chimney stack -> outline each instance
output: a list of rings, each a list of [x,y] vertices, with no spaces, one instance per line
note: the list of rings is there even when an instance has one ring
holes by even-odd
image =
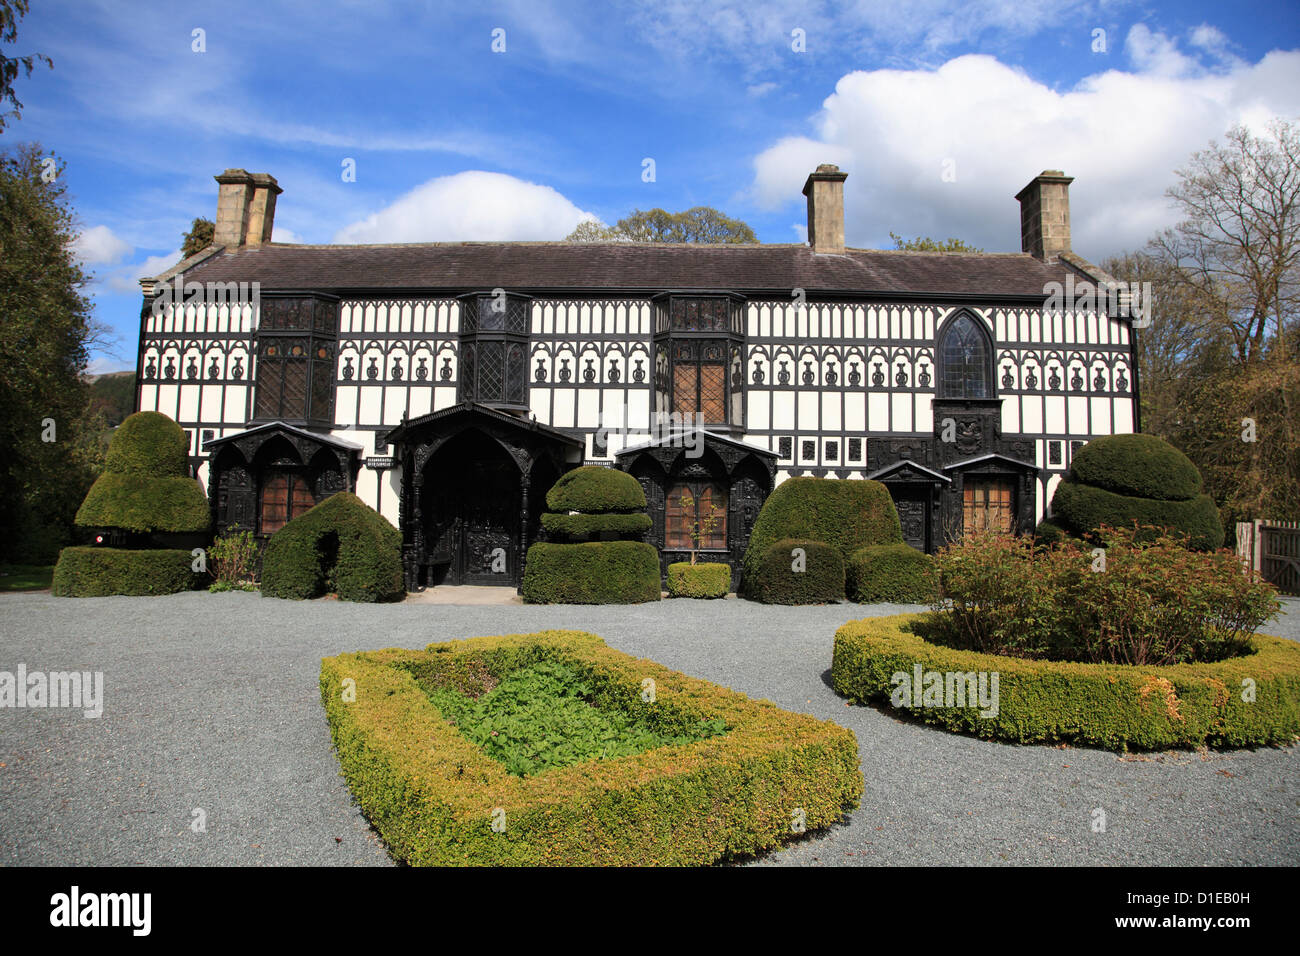
[[[214,243],[230,248],[245,246],[257,246],[271,241],[276,198],[282,191],[272,176],[263,173],[251,174],[242,169],[227,169],[215,178],[219,185],[219,194]]]
[[[814,253],[843,254],[845,249],[843,185],[848,173],[841,172],[837,166],[832,164],[821,164],[808,177],[802,191],[807,198],[807,226],[808,240]]]
[[[1073,179],[1059,170],[1045,170],[1015,195],[1021,206],[1022,251],[1044,260],[1057,257],[1062,253],[1071,252],[1070,220],[1068,188]]]

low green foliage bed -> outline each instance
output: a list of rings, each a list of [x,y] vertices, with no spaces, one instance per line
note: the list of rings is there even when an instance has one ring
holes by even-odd
[[[953,648],[928,642],[920,634],[931,615],[901,616],[850,621],[835,636],[831,676],[836,692],[858,703],[875,702],[891,707],[901,686],[910,689],[919,671],[928,686],[947,681],[947,675],[998,675],[996,715],[981,716],[981,706],[951,706],[956,700],[926,703],[918,687],[916,699],[903,704],[913,717],[952,730],[1010,742],[1033,743],[1063,741],[1120,750],[1203,746],[1241,747],[1290,744],[1300,736],[1300,644],[1277,637],[1254,635],[1250,653],[1214,662],[1157,666],[1026,659]]]
[[[321,694],[342,769],[357,801],[396,858],[418,865],[697,865],[753,853],[837,821],[857,804],[864,789],[853,732],[613,650],[596,636],[570,630],[433,644],[425,651],[395,649],[342,655],[322,661]]]

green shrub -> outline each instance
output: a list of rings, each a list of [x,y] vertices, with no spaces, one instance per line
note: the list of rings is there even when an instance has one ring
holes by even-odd
[[[322,661],[321,696],[343,773],[358,803],[395,858],[416,865],[701,865],[758,852],[790,838],[798,820],[811,832],[830,825],[859,803],[863,782],[854,735],[840,726],[789,711],[609,648],[598,637],[569,630],[431,645],[426,651],[391,650],[342,655]],[[473,695],[492,692],[520,669],[542,662],[560,663],[581,679],[594,708],[622,715],[668,737],[688,733],[702,722],[725,726],[725,734],[516,776],[450,722],[435,699],[448,701],[437,689],[451,687]]]
[[[1126,496],[1174,501],[1193,499],[1202,492],[1203,483],[1199,471],[1187,456],[1166,441],[1154,435],[1138,434],[1117,434],[1092,439],[1075,454],[1071,463],[1071,480]]]
[[[188,466],[189,441],[184,430],[168,416],[154,411],[141,411],[128,416],[113,432],[106,454],[104,471],[119,474],[129,474],[154,477],[168,477],[187,474]]]
[[[846,564],[846,593],[850,600],[860,603],[931,603],[936,595],[936,578],[933,558],[905,543],[864,547],[854,552]]]
[[[926,617],[903,616],[852,621],[840,628],[835,637],[831,676],[836,692],[858,703],[907,701],[898,691],[914,682],[918,666],[926,686],[934,673],[946,692],[948,676],[998,676],[996,714],[982,717],[980,706],[913,706],[909,712],[917,719],[952,730],[1017,743],[1066,742],[1116,749],[1162,749],[1171,747],[1289,745],[1300,735],[1300,644],[1260,634],[1253,639],[1254,653],[1213,663],[1180,664],[1161,667],[1026,660],[955,649],[930,643],[917,633]]]
[[[843,599],[845,592],[845,573],[844,562],[837,548],[820,541],[791,538],[771,544],[752,576],[748,592],[750,597],[763,603],[793,605],[835,603]],[[795,552],[802,548],[802,557]]]
[[[94,528],[117,528],[135,532],[168,532],[191,533],[203,531],[209,527],[211,520],[208,502],[198,482],[188,476],[156,477],[105,472],[95,481],[76,516],[76,522],[79,526]]]
[[[560,477],[548,492],[546,498],[549,511],[564,513],[572,511],[584,513],[627,512],[644,509],[646,505],[644,493],[638,481],[629,474],[616,469],[599,466],[582,466],[566,473]]]
[[[541,604],[621,604],[660,600],[660,571],[657,550],[644,542],[611,541],[569,544],[538,542],[528,549],[522,584],[522,595],[525,602]]]
[[[541,516],[541,524],[548,534],[558,539],[581,540],[609,536],[624,538],[641,537],[652,528],[652,521],[647,514],[560,514],[546,513]]]
[[[755,522],[744,561],[744,576],[747,581],[776,541],[793,538],[825,542],[838,550],[843,561],[861,547],[901,542],[903,538],[897,511],[886,487],[881,482],[803,477],[794,477],[779,484],[765,502]]]
[[[1039,545],[1051,546],[1063,543],[1071,537],[1067,532],[1054,522],[1049,519],[1043,519],[1037,526],[1034,533],[1034,537]]]
[[[216,538],[207,550],[209,572],[215,581],[209,590],[218,591],[255,589],[255,573],[259,548],[258,539],[249,531],[241,531],[232,526],[227,533]]]
[[[210,527],[210,512],[206,496],[198,482],[187,473],[188,440],[183,429],[168,417],[156,412],[140,412],[128,417],[114,432],[108,448],[104,472],[90,488],[76,516],[76,524],[83,527],[113,529],[141,532],[201,533]]]
[[[404,595],[400,532],[352,493],[340,492],[326,499],[275,532],[264,547],[261,589],[263,596],[300,600],[318,596],[329,590],[337,590],[340,601],[373,602],[400,600]]]
[[[669,563],[667,570],[667,590],[672,597],[707,598],[724,598],[730,589],[731,567],[724,563],[698,563],[693,565],[688,562]]]
[[[93,597],[115,595],[145,596],[170,594],[193,589],[198,578],[192,568],[194,557],[188,550],[129,550],[99,547],[70,547],[63,550],[54,569],[51,591],[53,595],[67,597]]]
[[[943,549],[937,557],[940,580],[940,615],[927,622],[926,638],[958,648],[1018,657],[1160,666],[1183,662],[1219,660],[1246,652],[1253,631],[1281,608],[1273,588],[1254,574],[1246,574],[1231,552],[1191,552],[1167,536],[1143,542],[1134,531],[1102,528],[1105,549],[1085,550],[1070,541],[1053,548],[1039,548],[1029,539],[988,533],[968,535],[960,544]]]
[[[1199,550],[1211,550],[1221,547],[1225,535],[1217,507],[1207,494],[1185,501],[1175,501],[1127,496],[1066,480],[1058,484],[1052,503],[1053,518],[1064,528],[1081,537],[1094,534],[1103,525],[1130,527],[1136,524],[1149,527],[1148,536],[1154,535],[1161,528],[1187,536],[1189,547]]]

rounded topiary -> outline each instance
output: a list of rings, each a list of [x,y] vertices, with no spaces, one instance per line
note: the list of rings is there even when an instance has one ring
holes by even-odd
[[[835,547],[843,560],[862,547],[902,542],[903,538],[897,510],[886,487],[878,481],[796,477],[780,483],[766,500],[754,524],[744,562],[746,579],[776,541],[792,537],[820,541]]]
[[[763,603],[793,605],[832,603],[840,601],[845,594],[845,565],[838,549],[821,541],[789,538],[771,544],[757,563],[752,574],[748,573],[747,595]]]
[[[631,541],[568,543],[535,542],[528,550],[521,589],[524,602],[542,604],[626,604],[660,600],[661,595],[658,551],[648,543]]]
[[[1204,484],[1196,467],[1186,455],[1159,437],[1145,434],[1117,434],[1092,439],[1076,453],[1071,463],[1070,480],[1122,495],[1163,500],[1180,501],[1192,499],[1201,493]]]
[[[1135,525],[1169,529],[1172,533],[1188,537],[1188,546],[1197,550],[1213,550],[1222,546],[1225,532],[1216,506],[1209,496],[1200,493],[1203,485],[1199,472],[1187,457],[1164,440],[1152,435],[1129,434],[1100,437],[1089,442],[1075,455],[1068,476],[1057,486],[1051,505],[1051,520],[1067,535],[1085,539],[1104,525],[1127,528]],[[1142,533],[1143,539],[1155,537],[1156,531]],[[1045,540],[1053,535],[1049,526]]]
[[[849,599],[861,603],[930,603],[936,595],[935,563],[931,557],[905,543],[864,547],[853,553],[846,565],[846,592]]]
[[[648,515],[643,513],[581,514],[575,515],[546,513],[541,516],[541,524],[550,536],[556,539],[566,539],[581,540],[600,537],[623,538],[639,538],[652,528],[652,521]]]
[[[646,505],[645,495],[638,481],[628,473],[616,469],[599,466],[584,466],[572,470],[561,476],[547,493],[546,500],[548,509],[553,512],[595,514],[615,512],[631,512],[644,509]]]
[[[210,528],[210,512],[207,499],[198,482],[187,474],[188,439],[183,429],[168,417],[156,412],[139,412],[130,416],[115,430],[108,449],[104,472],[93,484],[76,516],[76,523],[83,527],[126,530],[132,532],[200,533]]]
[[[698,563],[693,565],[688,562],[678,562],[667,565],[667,590],[671,597],[709,598],[724,598],[730,589],[731,573],[730,565],[723,563]]]
[[[265,596],[302,600],[336,589],[340,600],[362,602],[397,601],[404,595],[400,532],[353,493],[338,492],[274,532],[265,547],[262,568],[261,592]]]
[[[53,573],[51,592],[53,596],[72,597],[90,597],[116,595],[144,596],[169,594],[189,590],[195,587],[197,576],[193,569],[194,558],[190,551],[157,549],[135,550],[95,547],[67,547],[61,552]]]

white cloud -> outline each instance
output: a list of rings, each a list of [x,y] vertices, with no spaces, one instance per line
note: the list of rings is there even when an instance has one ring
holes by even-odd
[[[277,223],[273,225],[273,229],[272,242],[280,243],[301,244],[304,242],[303,238],[296,232],[288,228]]]
[[[181,261],[181,254],[178,249],[175,253],[147,257],[143,262],[124,267],[107,277],[106,284],[112,291],[124,293],[140,293],[139,279],[158,275]]]
[[[1163,193],[1191,154],[1238,122],[1259,129],[1271,116],[1300,116],[1300,52],[1272,52],[1255,65],[1241,62],[1211,70],[1181,52],[1170,39],[1139,25],[1130,31],[1127,47],[1135,68],[1129,72],[1113,70],[1085,78],[1073,89],[1058,91],[987,55],[965,55],[934,70],[879,70],[842,76],[815,121],[817,136],[784,138],[756,156],[752,198],[770,209],[803,202],[799,192],[808,173],[820,162],[835,162],[850,175],[845,185],[847,240],[854,245],[884,247],[890,230],[908,236],[958,237],[990,251],[1019,251],[1019,216],[1014,194],[1042,169],[1062,169],[1077,180],[1071,188],[1073,245],[1082,255],[1094,258],[1142,246],[1155,231],[1173,224],[1175,215]],[[948,161],[956,171],[955,182],[942,178]]]
[[[133,246],[113,233],[107,225],[98,225],[83,231],[72,243],[73,253],[84,265],[94,265],[98,264],[113,265],[119,262],[133,251]]]
[[[747,94],[756,98],[760,98],[764,96],[778,88],[778,84],[770,81],[749,85],[746,89]]]
[[[427,181],[378,212],[343,228],[333,237],[335,243],[391,243],[433,241],[561,240],[581,221],[597,217],[580,209],[552,187],[527,182],[505,174],[480,171],[468,171]]]

